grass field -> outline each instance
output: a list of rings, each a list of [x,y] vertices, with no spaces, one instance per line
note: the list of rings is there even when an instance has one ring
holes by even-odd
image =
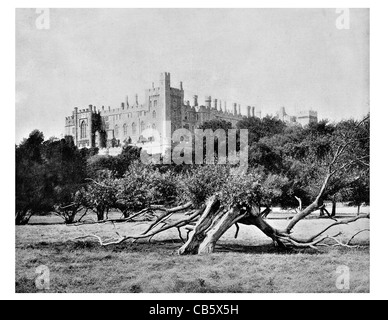
[[[60,224],[56,217],[38,217],[31,220],[31,225],[16,227],[16,292],[42,292],[35,287],[36,268],[42,264],[50,269],[50,289],[43,292],[125,292],[130,293],[151,292],[193,292],[197,293],[232,292],[369,292],[369,233],[365,232],[359,235],[354,242],[363,246],[354,249],[342,248],[325,248],[318,252],[312,250],[280,251],[254,226],[241,226],[238,239],[234,239],[235,227],[231,228],[221,239],[214,254],[205,256],[179,256],[175,253],[181,245],[176,229],[154,238],[153,242],[125,243],[118,246],[103,248],[93,239],[73,241],[76,237],[91,233],[106,237],[115,237],[115,232],[112,225],[67,226]],[[312,235],[332,221],[314,217],[299,223],[295,230],[295,235]],[[342,239],[347,239],[356,232],[369,227],[369,220],[360,220],[351,225],[332,228],[329,234],[336,234],[340,228],[343,232]],[[350,290],[337,289],[336,282],[338,275],[336,271],[339,266],[348,266],[350,271]],[[145,229],[146,225],[139,223],[116,224],[119,234],[136,234]],[[275,212],[268,222],[278,228],[284,227],[287,223],[287,219],[280,219]]]

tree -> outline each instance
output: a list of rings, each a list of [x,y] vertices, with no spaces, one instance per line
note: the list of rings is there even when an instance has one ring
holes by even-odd
[[[102,221],[108,219],[109,211],[114,206],[116,199],[116,194],[117,192],[115,180],[112,177],[112,173],[109,171],[102,171],[97,181],[95,180],[91,180],[92,183],[89,184],[81,190],[82,205],[96,213],[97,217],[97,221]]]
[[[274,135],[283,133],[286,128],[285,123],[280,120],[270,116],[265,116],[267,117],[261,118],[251,117],[245,118],[237,123],[237,129],[249,129],[249,145],[251,145],[255,142],[257,142],[261,139],[265,137],[270,137]]]
[[[94,155],[87,160],[87,167],[88,177],[93,179],[97,177],[101,171],[109,170],[113,175],[115,177],[120,178],[124,175],[127,170],[129,165],[135,161],[140,160],[140,155],[141,149],[136,147],[130,146],[125,146],[119,156]]]
[[[44,163],[42,155],[43,144],[44,138],[43,133],[38,130],[34,130],[20,145],[16,147],[16,206],[15,221],[16,225],[27,224],[29,221],[32,215],[41,212],[48,212],[50,209],[50,204],[46,196],[47,192],[49,189],[46,183],[46,173],[44,167]]]
[[[76,214],[82,210],[79,191],[86,183],[86,161],[83,155],[75,145],[71,135],[62,139],[51,139],[43,143],[43,155],[45,163],[46,180],[46,184],[50,186],[50,192],[46,194],[47,199],[51,199],[52,205],[52,211],[64,219],[66,223],[73,223]]]

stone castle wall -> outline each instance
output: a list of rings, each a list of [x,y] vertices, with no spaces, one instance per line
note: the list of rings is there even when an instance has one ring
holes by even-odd
[[[193,132],[197,128],[206,121],[220,119],[231,122],[233,126],[243,118],[240,105],[233,104],[233,112],[227,111],[225,101],[222,109],[222,102],[209,96],[205,98],[205,105],[198,105],[198,96],[193,97],[193,105],[184,100],[184,93],[182,81],[179,88],[171,88],[170,73],[161,73],[158,87],[153,86],[145,91],[145,99],[144,103],[139,103],[137,94],[133,103],[129,103],[128,96],[119,108],[102,107],[98,109],[90,105],[88,109],[81,109],[75,108],[71,116],[65,118],[65,135],[72,135],[78,147],[97,147],[101,148],[122,146],[129,141],[133,144],[142,144],[152,142],[155,138],[153,131],[155,130],[160,133],[162,139],[166,139],[171,136],[171,133],[180,128],[185,128]],[[254,108],[248,107],[248,116],[255,116]],[[169,144],[167,140],[162,143]]]

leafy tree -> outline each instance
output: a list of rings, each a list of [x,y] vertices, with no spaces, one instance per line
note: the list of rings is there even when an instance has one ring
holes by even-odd
[[[114,177],[120,178],[124,175],[128,168],[131,163],[140,159],[140,155],[141,149],[136,147],[131,146],[123,147],[123,150],[119,156],[94,155],[87,160],[87,170],[89,178],[96,178],[99,174],[99,172],[103,171],[108,170],[112,173]]]
[[[82,210],[79,190],[85,185],[86,171],[86,162],[83,155],[75,145],[72,137],[66,137],[63,139],[51,139],[43,143],[46,178],[46,184],[50,187],[49,191],[46,195],[47,199],[51,199],[53,210],[55,212],[65,220],[65,224],[74,222],[75,215]]]
[[[48,212],[50,209],[50,204],[46,196],[49,189],[46,183],[46,174],[44,168],[44,163],[42,153],[44,137],[42,132],[35,130],[16,148],[16,206],[15,221],[16,225],[27,224],[33,214],[44,212]]]
[[[249,137],[248,142],[250,146],[255,142],[257,142],[264,137],[270,137],[274,135],[283,133],[286,128],[285,123],[278,119],[270,116],[267,116],[263,118],[249,117],[243,119],[237,123],[237,129],[249,129]]]
[[[112,177],[112,173],[107,170],[105,171],[101,171],[98,180],[94,180],[89,184],[81,190],[82,205],[96,213],[98,222],[107,219],[109,214],[110,209],[113,208],[116,201],[117,187],[116,181]]]

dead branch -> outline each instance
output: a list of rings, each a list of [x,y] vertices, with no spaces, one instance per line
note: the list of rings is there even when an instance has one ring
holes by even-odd
[[[194,212],[191,216],[189,216],[177,221],[177,222],[162,226],[158,229],[153,232],[145,234],[137,235],[121,236],[117,239],[109,242],[104,242],[100,237],[93,234],[89,234],[84,236],[75,238],[74,240],[85,239],[83,238],[93,237],[99,240],[100,246],[108,246],[114,244],[120,244],[128,240],[134,240],[150,238],[160,233],[173,228],[181,227],[191,222],[200,216],[202,212],[203,208],[200,208]]]
[[[370,232],[370,229],[364,229],[356,233],[351,237],[347,243],[347,245],[350,245],[351,241],[358,235],[364,232]]]
[[[302,202],[301,198],[300,198],[296,196],[294,196],[298,202],[299,203],[299,207],[298,208],[299,212],[302,211],[303,206],[302,208]]]

